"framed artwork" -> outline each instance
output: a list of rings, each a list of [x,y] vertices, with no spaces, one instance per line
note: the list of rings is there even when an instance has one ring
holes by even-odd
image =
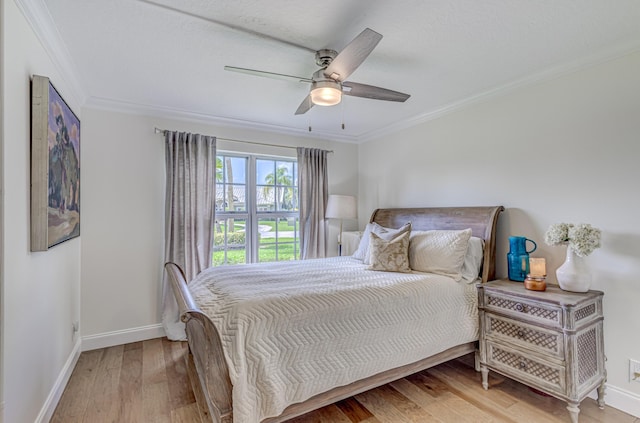
[[[31,83],[32,108],[31,113],[31,251],[46,251],[51,247],[80,235],[80,121],[46,77],[33,75]]]

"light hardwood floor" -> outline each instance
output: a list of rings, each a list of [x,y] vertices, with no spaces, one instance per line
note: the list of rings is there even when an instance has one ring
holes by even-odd
[[[486,392],[481,386],[481,377],[473,368],[473,356],[467,356],[449,362],[291,420],[290,423],[378,423],[423,422],[461,423],[469,422],[550,423],[571,422],[564,403],[554,398],[540,395],[520,384],[492,373],[489,380],[491,388]],[[165,337],[146,341],[107,348],[82,353],[51,421],[58,423],[105,423],[109,422],[128,423],[146,422],[187,423],[201,423],[201,418],[189,382],[185,365],[186,343],[168,341]],[[587,399],[581,404],[580,423],[640,423],[640,420],[610,407],[600,410],[594,400]]]

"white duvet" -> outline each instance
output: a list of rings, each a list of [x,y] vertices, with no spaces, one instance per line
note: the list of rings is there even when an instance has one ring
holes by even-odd
[[[205,270],[190,283],[189,287],[197,304],[212,320],[220,334],[233,388],[233,414],[235,423],[253,423],[280,414],[288,405],[305,400],[317,394],[393,368],[414,362],[460,344],[478,340],[477,296],[474,284],[456,282],[448,277],[425,273],[392,273],[367,270],[361,261],[347,257],[218,267]]]

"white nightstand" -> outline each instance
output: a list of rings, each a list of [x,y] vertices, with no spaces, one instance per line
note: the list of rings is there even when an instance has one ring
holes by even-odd
[[[585,293],[575,293],[564,291],[555,286],[548,286],[547,291],[531,291],[525,289],[523,283],[501,280],[478,285],[480,329],[480,365],[483,387],[488,390],[488,372],[492,370],[567,402],[572,422],[577,423],[580,403],[593,389],[598,388],[598,405],[604,408],[604,390],[606,377],[603,334],[603,314],[602,303],[603,293],[599,291],[589,291]]]
[[[361,231],[343,231],[342,236],[342,256],[351,256],[357,249],[359,245],[363,232]]]

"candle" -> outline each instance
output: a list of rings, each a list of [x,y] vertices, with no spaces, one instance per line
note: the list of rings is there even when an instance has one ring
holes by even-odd
[[[546,264],[544,258],[529,258],[530,271],[530,275],[538,277],[542,276],[542,277],[546,276]]]

